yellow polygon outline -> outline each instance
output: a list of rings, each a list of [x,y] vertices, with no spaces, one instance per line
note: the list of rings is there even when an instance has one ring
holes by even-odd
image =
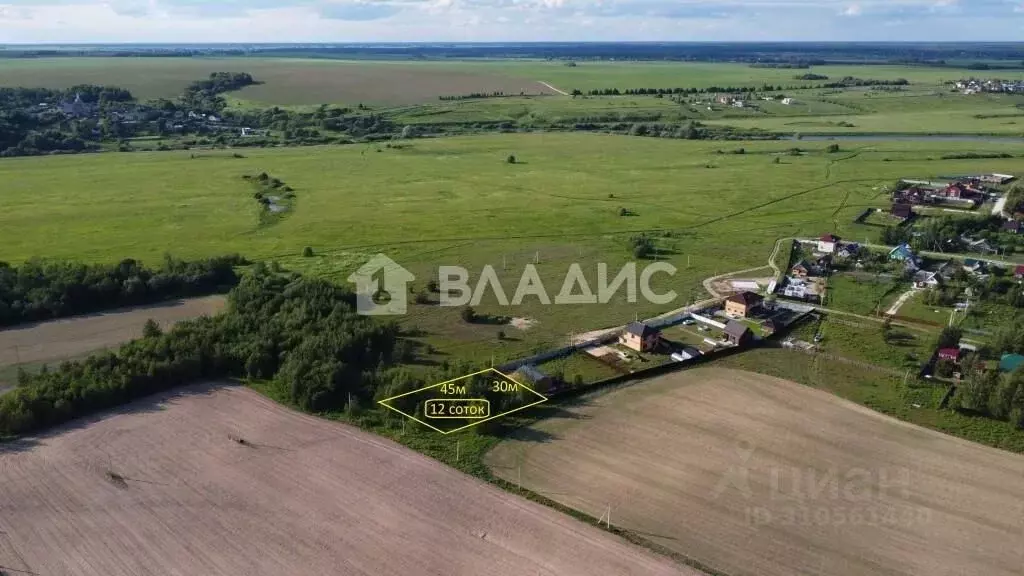
[[[537,392],[530,387],[493,368],[488,368],[483,370],[446,381],[380,400],[377,403],[392,411],[396,412],[444,435],[454,433],[482,423],[514,413],[547,401],[547,397]],[[447,431],[442,430],[428,423],[389,405],[386,402],[458,381],[489,372],[492,372],[522,387],[541,398],[539,401],[471,423],[462,427]]]
[[[462,419],[471,420],[479,418],[486,418],[490,417],[490,404],[489,400],[482,398],[454,398],[448,399],[436,398],[426,399],[424,404],[425,412],[425,417],[433,420],[452,419]],[[433,402],[482,402],[486,407],[486,416],[431,416],[427,414],[427,407]]]

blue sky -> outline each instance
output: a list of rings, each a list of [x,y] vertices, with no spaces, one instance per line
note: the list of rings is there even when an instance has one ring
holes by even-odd
[[[468,0],[0,0],[0,43],[95,42],[305,42],[382,41],[568,41],[609,40],[740,41],[780,40],[957,41],[1024,41],[1024,0]]]

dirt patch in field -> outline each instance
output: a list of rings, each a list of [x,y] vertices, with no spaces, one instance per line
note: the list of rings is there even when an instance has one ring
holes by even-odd
[[[216,314],[226,305],[226,299],[222,296],[210,296],[201,298],[179,300],[152,305],[63,319],[0,330],[0,367],[58,361],[79,356],[93,351],[114,347],[141,336],[144,323],[151,318],[166,329],[179,321],[204,315]]]
[[[747,372],[710,368],[677,373],[587,400],[523,432],[522,440],[505,442],[488,456],[495,473],[515,482],[520,469],[523,486],[597,517],[611,510],[612,523],[731,575],[952,575],[956,574],[1019,575],[1024,556],[1019,540],[1024,532],[1024,458],[900,422],[828,394],[790,382]]]
[[[527,331],[539,322],[535,320],[530,318],[513,317],[509,324],[513,327],[522,331]]]
[[[201,574],[205,576],[307,574],[367,575],[535,575],[557,576],[695,574],[588,525],[505,492],[384,439],[336,423],[296,413],[244,388],[201,386],[137,403],[95,422],[78,422],[59,434],[0,447],[0,566],[45,576]]]

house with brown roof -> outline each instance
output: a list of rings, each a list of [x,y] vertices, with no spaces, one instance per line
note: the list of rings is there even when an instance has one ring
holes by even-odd
[[[892,204],[891,211],[892,216],[896,218],[904,221],[912,217],[913,215],[912,205],[903,203]]]
[[[655,349],[660,342],[661,335],[659,330],[640,322],[631,322],[619,336],[619,343],[629,348],[638,352],[646,352]]]
[[[724,333],[725,339],[735,346],[742,346],[750,343],[754,337],[753,333],[749,327],[745,324],[735,320],[731,320],[726,326]]]
[[[763,297],[753,292],[746,291],[734,295],[725,300],[725,311],[726,315],[734,318],[744,318],[751,314],[763,304]]]

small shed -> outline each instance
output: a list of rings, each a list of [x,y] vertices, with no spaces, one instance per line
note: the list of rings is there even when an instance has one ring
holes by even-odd
[[[538,388],[543,391],[548,390],[554,383],[554,378],[541,370],[536,366],[531,364],[527,364],[520,367],[515,373],[532,386]]]
[[[734,320],[728,323],[724,331],[725,337],[731,344],[738,346],[742,346],[750,343],[753,339],[753,333],[747,324]]]

